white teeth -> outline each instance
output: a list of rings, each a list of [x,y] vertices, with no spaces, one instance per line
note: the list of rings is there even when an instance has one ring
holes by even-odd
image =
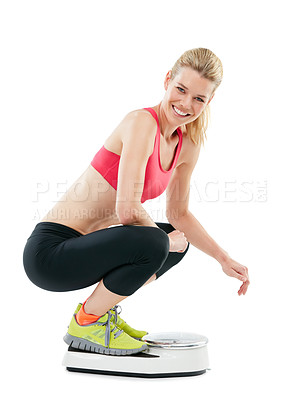
[[[185,116],[189,113],[184,113],[174,106],[173,106],[175,111],[180,115],[183,116]]]

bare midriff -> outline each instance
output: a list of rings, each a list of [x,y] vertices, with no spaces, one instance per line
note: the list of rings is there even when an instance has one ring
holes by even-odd
[[[116,202],[116,191],[90,164],[83,173],[72,185],[49,212],[44,216],[41,222],[56,222],[70,227],[78,231],[84,235],[91,232],[102,229],[107,228],[112,225],[116,225],[120,224],[115,208]]]

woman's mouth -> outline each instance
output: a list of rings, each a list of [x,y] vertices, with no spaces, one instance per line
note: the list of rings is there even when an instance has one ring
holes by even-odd
[[[185,113],[173,105],[172,106],[172,107],[175,113],[178,117],[183,118],[188,116],[191,114]]]

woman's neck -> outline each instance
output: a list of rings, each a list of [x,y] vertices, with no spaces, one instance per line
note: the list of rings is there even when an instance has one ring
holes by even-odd
[[[176,130],[179,126],[177,125],[171,125],[168,121],[165,114],[161,104],[160,102],[157,106],[155,106],[159,121],[160,131],[166,142],[170,141],[177,135]]]

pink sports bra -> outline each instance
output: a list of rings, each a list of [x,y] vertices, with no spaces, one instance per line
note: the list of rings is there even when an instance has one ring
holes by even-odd
[[[160,159],[160,130],[158,117],[154,109],[150,108],[143,108],[149,111],[155,119],[157,123],[157,131],[155,139],[154,149],[148,160],[145,173],[144,187],[141,199],[141,203],[144,203],[146,200],[156,198],[164,192],[169,182],[172,172],[176,165],[182,146],[182,133],[180,128],[176,128],[179,136],[179,142],[176,147],[175,155],[172,163],[170,169],[166,171],[162,167]],[[117,190],[118,172],[120,156],[108,150],[103,145],[100,150],[96,154],[91,162],[91,164],[104,178],[115,190]]]

